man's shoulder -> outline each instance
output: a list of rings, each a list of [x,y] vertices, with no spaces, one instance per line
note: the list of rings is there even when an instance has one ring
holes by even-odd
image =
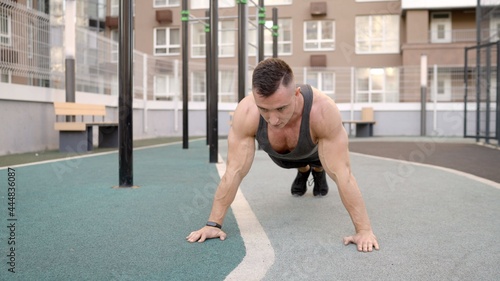
[[[234,113],[233,118],[233,129],[239,132],[247,134],[254,134],[258,128],[260,114],[257,107],[256,107],[254,99],[252,95],[249,95],[242,99],[238,104]]]
[[[327,132],[331,132],[332,130],[327,128],[337,127],[341,123],[341,119],[339,110],[334,100],[319,90],[314,88],[313,87],[314,97],[313,104],[311,109],[310,118],[311,128],[314,133],[319,136],[319,135],[323,136]]]
[[[245,97],[238,103],[236,110],[236,112],[243,112],[246,114],[257,113],[258,115],[258,110],[255,104],[255,101],[253,95],[249,95]]]
[[[313,105],[316,109],[321,111],[326,110],[335,110],[337,107],[335,101],[330,97],[318,89],[313,87],[312,89],[313,93]]]

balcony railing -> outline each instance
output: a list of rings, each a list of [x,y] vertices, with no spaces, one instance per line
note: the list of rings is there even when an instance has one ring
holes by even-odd
[[[431,30],[429,32],[429,39],[428,37],[430,43],[452,43],[473,42],[477,41],[477,29],[454,29],[452,30],[439,30],[441,31]],[[486,42],[493,42],[499,40],[499,35],[497,30],[489,29],[483,29],[481,32],[481,41]]]

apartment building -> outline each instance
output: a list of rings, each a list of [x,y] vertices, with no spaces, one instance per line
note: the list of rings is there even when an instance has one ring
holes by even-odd
[[[419,100],[418,67],[422,53],[427,55],[429,68],[429,88],[436,93],[437,100],[446,102],[463,100],[463,81],[464,47],[476,45],[476,0],[411,1],[407,0],[265,0],[266,26],[271,27],[271,9],[277,7],[279,20],[278,39],[278,55],[293,67],[299,83],[309,83],[321,89],[340,103],[356,102],[370,103],[414,102]],[[181,46],[181,0],[148,0],[134,6],[134,49],[145,56],[148,66],[137,67],[141,71],[148,71],[146,89],[138,90],[137,96],[146,95],[149,100],[172,100],[179,95],[179,79],[173,71],[175,61],[180,61],[183,49],[188,52],[190,67],[190,102],[205,101],[205,19],[210,0],[189,0],[189,46]],[[106,94],[117,94],[117,76],[116,69],[118,53],[118,26],[119,0],[77,0],[77,28],[84,28],[94,34],[86,33],[78,38],[77,51],[78,78],[88,82],[83,87],[77,83],[78,90]],[[42,57],[50,60],[50,76],[60,76],[52,81],[63,80],[64,60],[62,37],[64,10],[63,0],[18,0],[20,4],[50,12],[50,27],[48,31],[41,29],[33,33],[29,27],[12,29],[15,20],[7,3],[14,1],[2,0],[0,11],[0,38],[2,82],[37,84],[23,79],[14,80],[9,68],[19,68],[19,60],[9,60],[14,49],[23,51],[27,57],[31,51],[30,42],[40,42],[30,37],[40,34],[49,34],[39,46],[46,46]],[[219,94],[221,102],[237,102],[237,0],[219,0]],[[254,1],[248,0],[248,45],[249,76],[256,61],[257,32],[255,28],[257,12]],[[487,41],[497,41],[500,18],[495,0],[484,0],[493,8],[481,23],[481,33]],[[270,58],[272,38],[271,31],[265,31],[265,56]],[[26,62],[21,68],[40,68]],[[437,80],[432,72],[435,64],[438,69]],[[96,42],[105,38],[106,47]],[[25,18],[37,18],[27,13]],[[10,43],[17,40],[16,48]],[[136,65],[142,61],[135,59]],[[136,76],[142,75],[136,70]]]
[[[447,136],[478,135],[488,122],[490,128],[495,128],[495,108],[483,102],[482,90],[487,87],[490,93],[496,93],[496,45],[487,53],[480,54],[482,63],[490,59],[491,67],[485,71],[476,71],[475,52],[471,52],[470,69],[464,76],[464,48],[475,45],[480,34],[482,43],[497,42],[499,29],[498,0],[480,0],[490,2],[482,9],[478,20],[477,0],[393,0],[265,0],[266,25],[270,27],[272,7],[278,9],[278,55],[292,66],[298,83],[312,84],[336,100],[343,118],[353,119],[360,115],[362,106],[374,107],[377,124],[373,133],[378,136],[413,136],[421,134],[420,77],[420,58],[424,53],[428,58],[428,102],[434,101],[427,108],[427,131]],[[18,122],[9,129],[9,134],[18,136],[16,140],[25,140],[23,144],[2,139],[0,145],[5,153],[33,151],[57,147],[57,135],[52,126],[54,100],[63,100],[65,96],[65,31],[75,32],[76,96],[80,102],[105,104],[110,112],[117,114],[118,94],[118,26],[119,0],[76,0],[75,27],[66,26],[65,20],[70,16],[65,6],[68,0],[0,0],[0,111]],[[179,136],[182,122],[181,84],[182,52],[187,51],[189,59],[188,105],[189,109],[190,135],[206,134],[206,116],[205,15],[209,0],[189,0],[189,46],[182,46],[181,0],[142,0],[134,5],[134,138],[148,138],[160,136]],[[219,79],[219,134],[227,135],[229,114],[236,107],[238,82],[237,0],[219,0]],[[257,62],[255,46],[257,42],[255,0],[248,0],[248,77]],[[265,31],[265,56],[270,58],[272,34]],[[464,104],[465,89],[476,104],[467,108]],[[488,83],[475,83],[478,75],[490,75]],[[464,77],[469,81],[470,88],[464,87]],[[495,94],[485,98],[495,102]],[[39,138],[26,137],[28,131]],[[484,118],[490,108],[491,118]]]
[[[437,101],[463,101],[463,96],[465,53],[465,48],[475,45],[478,40],[483,43],[499,41],[498,33],[500,25],[500,12],[497,1],[483,1],[489,5],[482,8],[484,10],[479,21],[480,30],[478,39],[476,12],[477,0],[449,1],[414,1],[402,0],[402,16],[405,20],[405,38],[402,42],[401,53],[403,66],[419,64],[420,54],[425,54],[428,59],[429,65],[438,65],[439,69],[436,84],[434,82],[434,77],[430,75],[430,88],[436,85]],[[469,52],[470,57],[468,63],[474,67],[476,54],[473,52]],[[474,75],[468,74],[470,85],[474,84]],[[496,84],[496,75],[492,75],[492,85]],[[495,74],[496,69],[492,69]]]
[[[343,0],[308,1],[288,0],[265,0],[267,27],[271,26],[271,8],[277,8],[279,17],[278,44],[279,57],[285,59],[297,72],[300,82],[309,83],[323,90],[340,102],[349,102],[352,98],[349,92],[354,92],[356,102],[410,102],[419,100],[419,79],[414,78],[416,72],[409,69],[419,65],[421,54],[427,55],[429,66],[438,65],[437,101],[460,101],[463,97],[461,77],[464,63],[464,48],[476,44],[476,24],[475,13],[477,1],[471,0],[453,1]],[[191,63],[202,66],[205,62],[205,17],[210,1],[198,0],[188,1],[191,18],[189,33],[189,46],[180,46],[181,26],[181,0],[155,0],[135,7],[135,49],[164,60],[180,60],[182,48],[186,48]],[[219,4],[219,63],[221,67],[220,79],[222,101],[235,101],[237,54],[237,1],[221,0]],[[254,24],[257,13],[253,2],[249,1],[248,55],[251,68],[256,62],[256,51],[257,35]],[[204,101],[205,79],[203,66],[190,75],[193,101]],[[110,0],[106,28],[109,38],[117,40],[118,0]],[[166,75],[155,80],[156,97],[160,98],[162,94],[175,93],[174,89],[161,89],[169,86],[171,79]],[[486,30],[490,40],[497,40],[498,19],[496,15],[491,17]],[[272,40],[271,31],[265,31],[265,56],[270,58]],[[430,74],[429,87],[435,87],[434,76]],[[351,84],[354,78],[354,90]]]
[[[265,0],[266,26],[272,27],[271,15],[272,8],[278,8],[278,55],[293,67],[300,82],[310,83],[342,102],[350,101],[349,90],[345,96],[334,94],[351,86],[350,78],[346,78],[351,72],[350,68],[355,67],[358,79],[360,101],[398,101],[398,67],[402,66],[402,60],[400,44],[404,23],[401,16],[400,1],[308,1],[286,0]],[[135,6],[135,49],[168,60],[180,59],[181,51],[180,41],[181,27],[181,0],[154,0],[149,5]],[[219,54],[221,97],[228,96],[223,101],[235,101],[236,81],[236,69],[238,52],[237,37],[237,5],[235,0],[219,1]],[[191,0],[189,4],[189,12],[191,16],[188,52],[190,63],[201,65],[205,64],[205,30],[204,23],[209,1]],[[250,68],[256,65],[257,32],[255,28],[257,13],[254,3],[249,0],[248,5],[248,59]],[[204,101],[205,85],[204,69],[194,70],[191,77],[194,100]],[[272,57],[272,36],[270,31],[265,31],[265,57]],[[116,38],[113,28],[117,28],[116,18],[107,20],[111,38]],[[377,89],[375,85],[379,79],[386,81],[381,89]]]

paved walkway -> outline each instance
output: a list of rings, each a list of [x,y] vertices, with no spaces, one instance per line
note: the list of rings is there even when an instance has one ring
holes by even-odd
[[[295,175],[295,171],[281,169],[273,165],[264,152],[258,151],[251,171],[242,184],[241,189],[271,242],[275,257],[275,261],[263,280],[496,280],[500,273],[496,265],[500,257],[500,246],[495,242],[500,226],[500,184],[449,170],[397,160],[355,154],[351,156],[353,170],[365,199],[374,230],[379,239],[381,251],[365,254],[357,252],[353,245],[344,246],[341,241],[342,237],[353,233],[353,227],[336,191],[334,183],[330,180],[331,192],[326,198],[314,198],[310,190],[302,199],[290,196],[289,186]]]
[[[257,151],[252,169],[244,181],[224,225],[229,237],[226,241],[212,240],[202,244],[189,244],[183,239],[189,232],[203,225],[210,210],[211,198],[225,164],[208,164],[208,150],[204,140],[191,142],[187,151],[178,144],[146,148],[134,152],[134,180],[141,188],[118,190],[110,188],[117,183],[117,152],[16,167],[16,220],[15,236],[16,274],[10,274],[8,237],[13,233],[6,227],[0,228],[0,280],[225,280],[373,280],[496,280],[500,273],[497,264],[500,259],[500,246],[496,241],[500,232],[500,183],[446,168],[353,153],[351,157],[353,170],[365,199],[374,230],[382,250],[370,253],[358,253],[354,245],[344,246],[341,237],[353,234],[353,226],[341,202],[333,182],[329,180],[331,191],[326,198],[314,198],[310,189],[302,198],[291,197],[289,187],[296,171],[276,167],[263,151]],[[8,225],[7,170],[0,168],[1,206],[0,219]],[[220,154],[225,158],[227,148],[225,139],[219,142]],[[436,146],[434,153],[439,154],[441,149]]]

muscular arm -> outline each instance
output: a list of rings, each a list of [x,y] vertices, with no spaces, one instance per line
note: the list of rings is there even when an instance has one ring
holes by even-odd
[[[209,221],[213,221],[222,224],[227,211],[234,199],[238,188],[243,178],[245,177],[249,170],[253,161],[255,150],[255,144],[254,137],[243,134],[233,127],[232,126],[228,138],[228,152],[227,167],[215,194],[211,213],[209,217]],[[238,126],[238,118],[235,112],[233,126]]]
[[[228,209],[232,202],[233,202],[242,179],[246,176],[251,167],[254,158],[255,150],[255,140],[254,138],[258,123],[258,112],[247,98],[240,103],[235,111],[233,118],[233,122],[228,137],[228,144],[227,165],[226,170],[221,180],[215,193],[211,212],[208,220],[222,225]],[[191,232],[186,239],[190,242],[204,242],[206,239],[219,237],[223,241],[227,235],[221,230],[214,227],[206,226],[197,231]],[[255,120],[255,112],[257,116]]]
[[[352,173],[349,160],[348,139],[346,132],[342,125],[339,111],[333,101],[329,101],[322,108],[321,112],[322,122],[318,123],[319,128],[316,128],[318,139],[318,149],[321,162],[327,174],[334,180],[337,185],[340,197],[342,202],[350,216],[355,228],[356,235],[343,238],[345,243],[356,243],[359,251],[371,251],[373,247],[379,248],[376,238],[373,234],[370,222],[363,199],[355,178]]]

